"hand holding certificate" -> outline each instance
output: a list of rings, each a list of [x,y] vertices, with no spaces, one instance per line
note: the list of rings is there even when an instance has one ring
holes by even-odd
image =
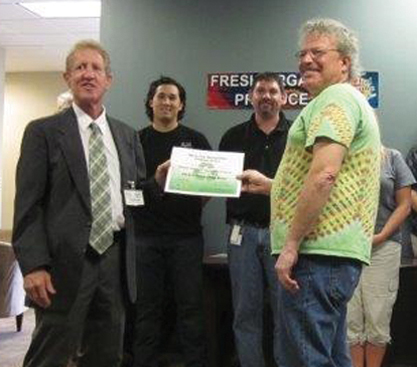
[[[241,189],[241,181],[236,179],[236,176],[242,173],[243,169],[244,153],[223,152],[209,151],[174,147],[171,156],[171,162],[166,181],[165,188],[166,192],[190,195],[207,196],[240,197]]]

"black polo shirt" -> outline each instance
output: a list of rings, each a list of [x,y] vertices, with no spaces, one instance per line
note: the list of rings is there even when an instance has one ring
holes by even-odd
[[[274,177],[284,152],[291,121],[287,120],[284,114],[280,111],[280,118],[278,126],[268,135],[259,129],[255,121],[254,113],[249,120],[231,128],[223,135],[219,147],[220,151],[245,152],[244,169],[255,169],[270,178]],[[231,223],[232,220],[241,221],[251,224],[263,227],[268,227],[270,220],[270,196],[242,193],[240,198],[232,199],[227,199],[226,207],[227,211],[227,223]]]

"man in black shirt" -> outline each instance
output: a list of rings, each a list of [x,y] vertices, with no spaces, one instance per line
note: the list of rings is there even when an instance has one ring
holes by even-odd
[[[205,356],[203,330],[202,275],[203,240],[201,222],[201,214],[204,201],[201,197],[165,193],[159,200],[145,200],[145,206],[141,208],[136,223],[141,240],[138,244],[138,299],[136,309],[136,335],[134,349],[134,367],[156,367],[158,363],[158,353],[165,286],[165,281],[168,277],[173,285],[176,304],[179,336],[183,350],[186,367],[201,367],[205,365]],[[200,133],[178,123],[185,113],[186,99],[186,91],[176,80],[166,77],[162,77],[151,83],[145,104],[147,114],[152,124],[138,132],[143,146],[146,165],[147,177],[152,178],[158,166],[170,158],[173,146],[210,150],[208,140]]]
[[[268,289],[274,322],[274,360],[278,363],[276,346],[277,328],[277,280],[274,268],[275,262],[270,252],[270,236],[269,232],[270,210],[269,196],[243,193],[239,199],[227,199],[227,223],[231,226],[228,247],[228,258],[232,287],[234,314],[233,326],[237,351],[241,367],[265,367],[262,345],[263,323],[264,291]],[[280,109],[285,102],[285,92],[277,73],[259,73],[255,78],[250,93],[251,102],[255,111],[249,120],[228,130],[221,139],[219,150],[245,153],[244,169],[254,169],[273,179],[280,162],[285,148],[290,123]]]

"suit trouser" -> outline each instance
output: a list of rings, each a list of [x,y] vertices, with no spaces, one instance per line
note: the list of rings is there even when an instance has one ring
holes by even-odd
[[[122,247],[119,242],[111,246],[101,257],[90,248],[86,252],[80,285],[77,296],[69,311],[65,312],[39,308],[35,308],[36,324],[31,343],[24,361],[24,367],[66,367],[70,359],[77,355],[77,366],[82,367],[115,367],[120,365],[122,356],[122,345],[125,311],[122,290],[120,265]]]
[[[136,335],[134,349],[134,367],[156,367],[158,363],[158,356],[161,337],[161,329],[163,306],[165,291],[165,280],[168,275],[172,281],[177,310],[178,330],[186,367],[201,367],[205,365],[205,350],[203,324],[202,278],[203,239],[201,235],[186,236],[182,235],[163,235],[147,236],[143,235],[138,243],[137,253],[138,257],[138,298],[136,308]]]

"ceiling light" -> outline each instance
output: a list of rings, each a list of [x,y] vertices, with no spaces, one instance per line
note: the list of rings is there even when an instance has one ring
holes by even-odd
[[[67,18],[90,17],[100,17],[101,13],[101,1],[50,1],[48,2],[22,2],[18,4],[33,13],[44,18]]]

